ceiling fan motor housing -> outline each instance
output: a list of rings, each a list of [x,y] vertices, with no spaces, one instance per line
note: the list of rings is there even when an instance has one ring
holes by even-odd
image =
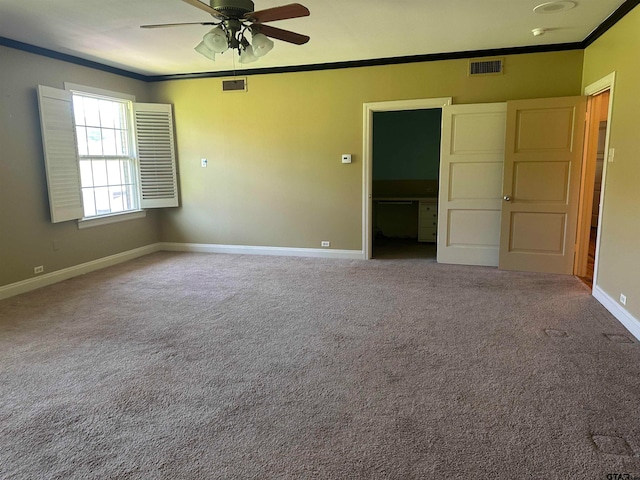
[[[210,0],[210,6],[221,13],[231,18],[240,18],[246,13],[254,11],[254,2],[250,0]]]

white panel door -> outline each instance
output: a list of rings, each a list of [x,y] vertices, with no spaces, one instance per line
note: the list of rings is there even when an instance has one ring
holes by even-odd
[[[582,153],[583,149],[586,102],[586,97],[561,97],[513,101],[508,102],[508,116],[502,215],[500,261],[500,269],[565,274],[573,273]]]
[[[498,266],[499,252],[503,172],[506,125],[506,103],[446,106],[443,110],[443,121],[439,191],[437,261],[441,263],[493,266]]]

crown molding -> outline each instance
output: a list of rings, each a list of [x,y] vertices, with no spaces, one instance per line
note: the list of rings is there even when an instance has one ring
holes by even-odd
[[[148,81],[149,77],[144,75],[127,70],[107,65],[75,56],[36,46],[4,37],[0,37],[0,46],[4,46],[62,61],[118,75],[143,81]]]
[[[317,71],[390,65],[485,57],[563,51],[585,49],[599,38],[625,16],[640,4],[640,0],[627,0],[581,42],[481,50],[466,51],[396,57],[305,65],[248,69],[241,72],[243,76]],[[216,78],[234,76],[238,73],[233,70],[210,72],[176,74],[166,75],[145,75],[109,65],[6,38],[0,36],[0,45],[95,69],[114,74],[146,82],[155,82],[186,79]]]
[[[343,69],[427,62],[495,56],[574,50],[583,49],[582,42],[571,43],[492,49],[443,53],[383,58],[351,61],[281,67],[273,67],[242,70],[241,75],[245,76],[281,73],[291,73]],[[238,72],[233,70],[223,71],[153,76],[147,76],[147,81],[152,82],[186,79],[214,78],[235,76]]]
[[[623,4],[595,29],[583,40],[583,48],[586,48],[592,44],[619,21],[636,7],[640,4],[640,0],[626,0]]]

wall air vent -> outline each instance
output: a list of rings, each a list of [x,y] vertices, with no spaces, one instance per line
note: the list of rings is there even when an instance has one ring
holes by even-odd
[[[494,58],[490,59],[474,60],[469,62],[469,76],[492,75],[499,75],[503,74],[503,58]]]
[[[223,92],[230,92],[247,91],[247,82],[246,78],[241,78],[237,79],[230,79],[222,81]]]

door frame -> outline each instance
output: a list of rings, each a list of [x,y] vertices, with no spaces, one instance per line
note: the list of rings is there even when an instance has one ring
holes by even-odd
[[[375,112],[381,112],[443,108],[452,104],[452,97],[440,97],[442,98],[419,99],[363,103],[363,148],[362,201],[362,238],[363,258],[367,260],[372,259],[372,204],[373,144],[373,117]]]
[[[616,73],[615,71],[584,88],[584,94],[589,97],[592,98],[608,90],[609,92],[609,100],[605,138],[603,166],[600,197],[600,207],[598,215],[598,224],[597,228],[592,291],[597,285],[597,281],[602,224],[603,220],[606,185],[606,178],[609,160],[609,144],[612,119],[613,105]],[[591,225],[590,216],[587,223],[585,212],[590,209],[583,208],[586,206],[581,204],[582,215],[578,222],[582,230],[577,232],[577,244],[574,267],[574,272],[577,272],[579,267],[578,263],[584,256],[585,249],[589,246],[584,244],[584,230]],[[588,128],[593,116],[591,115],[587,122],[585,130]],[[581,201],[584,197],[584,192],[581,190]],[[588,147],[585,143],[585,156]],[[583,165],[582,175],[584,175],[584,163]],[[583,184],[581,188],[586,188]]]

